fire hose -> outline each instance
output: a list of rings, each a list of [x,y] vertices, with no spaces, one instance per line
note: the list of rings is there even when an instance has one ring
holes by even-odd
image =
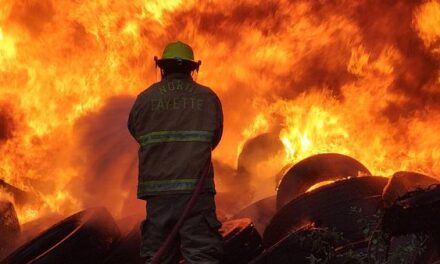
[[[206,179],[210,173],[211,169],[211,154],[210,154],[206,163],[201,172],[201,176],[197,183],[195,188],[179,219],[177,221],[170,233],[159,249],[155,254],[152,259],[151,264],[158,264],[160,260],[170,247],[176,238],[178,232],[182,226],[184,222],[191,212],[199,196],[202,189],[205,184]]]

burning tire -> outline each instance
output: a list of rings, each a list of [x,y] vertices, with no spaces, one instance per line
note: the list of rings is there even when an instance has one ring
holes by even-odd
[[[263,234],[266,227],[269,223],[276,211],[276,196],[271,196],[258,201],[248,206],[232,217],[231,219],[250,218],[255,226],[259,234]]]
[[[356,177],[359,175],[371,175],[368,169],[358,161],[348,156],[334,153],[327,153],[312,156],[301,161],[294,165],[283,177],[279,185],[277,196],[277,209],[279,209],[306,191],[312,186],[317,183],[330,180],[334,180],[346,177]]]
[[[107,254],[119,236],[119,230],[110,213],[105,208],[93,208],[77,213],[56,224],[29,242],[22,246],[1,262],[2,264],[49,263],[85,263],[100,263]]]
[[[15,209],[12,203],[7,201],[0,201],[0,259],[4,257],[10,250],[12,250],[20,234],[20,227]]]
[[[388,180],[383,177],[366,176],[339,181],[304,194],[289,203],[276,213],[264,233],[263,240],[263,244],[268,247],[273,245],[282,238],[292,231],[297,230],[305,225],[312,224],[316,227],[334,228],[337,232],[342,232],[345,238],[349,241],[357,241],[365,237],[363,233],[364,227],[359,224],[361,220],[366,222],[370,218],[382,207],[381,193]]]
[[[261,238],[257,231],[254,227],[251,220],[246,218],[241,219],[232,220],[222,223],[221,232],[224,239],[224,257],[221,263],[224,264],[243,264],[247,263],[261,253],[263,248],[262,247]]]

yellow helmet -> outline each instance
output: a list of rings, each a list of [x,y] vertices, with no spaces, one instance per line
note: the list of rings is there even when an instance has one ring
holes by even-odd
[[[194,61],[194,54],[192,49],[189,45],[179,41],[176,42],[173,42],[166,45],[165,49],[163,50],[162,57],[159,59],[155,58],[157,65],[162,68],[167,62],[173,61],[177,61],[182,63],[188,63],[192,67],[197,70],[201,63],[199,60],[198,62]]]
[[[180,60],[178,59],[185,60],[194,61],[194,54],[192,48],[188,45],[182,42],[178,41],[177,42],[173,42],[168,44],[165,48],[163,52],[161,60],[162,59],[175,59]]]

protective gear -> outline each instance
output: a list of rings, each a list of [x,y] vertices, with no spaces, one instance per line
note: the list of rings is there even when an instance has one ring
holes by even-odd
[[[177,42],[169,43],[165,48],[162,55],[162,59],[178,59],[194,61],[194,56],[192,48],[188,45],[182,42],[178,41]]]
[[[179,240],[175,241],[161,260],[161,264],[170,264],[179,263],[181,254],[187,264],[205,263],[206,264],[218,264],[223,252],[222,238],[218,230],[222,224],[216,219],[215,209],[214,194],[204,193],[199,198],[189,216],[184,223],[179,232]],[[141,226],[142,238],[143,236],[140,252],[141,256],[146,259],[146,264],[150,263],[152,257],[159,248],[177,221],[183,209],[190,198],[191,194],[180,194],[176,195],[170,195],[156,196],[149,198],[147,206],[148,216]]]
[[[194,54],[192,49],[189,45],[179,41],[173,42],[168,44],[163,51],[161,59],[155,57],[156,65],[160,67],[160,68],[164,68],[165,65],[171,61],[177,61],[183,64],[187,64],[190,69],[194,70],[198,70],[199,66],[201,65],[201,61],[194,61]]]
[[[220,100],[212,90],[193,81],[191,72],[198,69],[200,62],[195,62],[192,48],[181,42],[168,44],[160,60],[155,58],[157,65],[162,68],[162,81],[153,85],[139,94],[130,112],[128,123],[129,131],[139,144],[139,165],[138,198],[147,200],[148,206],[147,219],[142,226],[143,243],[141,249],[141,255],[145,257],[148,263],[161,246],[167,236],[177,222],[199,180],[202,171],[211,160],[211,152],[220,141],[223,129],[223,115]],[[201,194],[197,199],[190,213],[179,230],[179,237],[166,255],[163,263],[178,263],[179,248],[187,263],[197,263],[218,264],[222,251],[222,239],[218,232],[220,225],[216,218],[215,213],[213,169],[206,174]],[[195,194],[201,189],[197,188]]]
[[[138,198],[147,200],[148,196],[167,194],[191,193],[195,187],[200,173],[211,152],[219,142],[222,134],[223,126],[223,115],[220,101],[215,93],[207,87],[198,84],[192,80],[191,76],[183,74],[173,74],[165,77],[161,82],[154,84],[138,96],[130,113],[128,124],[130,132],[137,140],[140,145],[139,154],[139,167]],[[204,192],[215,192],[212,169],[205,183]]]

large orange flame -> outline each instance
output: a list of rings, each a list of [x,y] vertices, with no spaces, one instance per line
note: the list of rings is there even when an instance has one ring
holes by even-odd
[[[159,54],[166,43],[178,39],[193,44],[197,57],[204,61],[197,81],[212,87],[221,96],[225,113],[225,131],[223,141],[214,156],[222,165],[217,178],[219,190],[236,190],[235,182],[241,183],[240,174],[229,173],[237,167],[237,158],[248,140],[265,132],[278,137],[284,148],[254,166],[250,179],[255,198],[274,193],[276,185],[276,176],[283,167],[316,153],[337,152],[350,155],[360,160],[375,174],[388,175],[397,170],[413,170],[440,176],[440,79],[439,75],[440,21],[440,2],[436,0],[416,2],[358,1],[338,1],[330,3],[286,0],[260,2],[223,0],[219,1],[96,1],[0,0],[0,179],[37,196],[34,202],[18,207],[20,222],[26,222],[52,212],[67,214],[86,206],[101,204],[109,206],[116,215],[124,215],[136,209],[125,201],[134,201],[136,179],[135,144],[125,131],[126,114],[135,95],[157,79],[152,57]]]

